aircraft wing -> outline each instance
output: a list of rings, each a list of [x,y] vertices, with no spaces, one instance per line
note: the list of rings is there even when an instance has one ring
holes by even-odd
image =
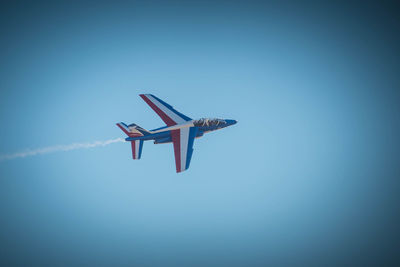
[[[189,168],[190,162],[192,156],[194,139],[197,133],[197,127],[187,127],[171,131],[171,135],[174,148],[175,159],[176,167],[176,172],[178,173],[183,171]]]
[[[168,126],[172,126],[178,124],[184,123],[187,121],[193,120],[192,119],[177,111],[170,105],[153,95],[149,94],[140,94],[140,96],[159,116],[166,124]]]

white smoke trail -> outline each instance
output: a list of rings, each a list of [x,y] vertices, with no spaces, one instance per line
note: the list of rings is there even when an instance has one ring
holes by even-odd
[[[62,151],[66,151],[91,148],[101,146],[106,146],[113,143],[119,142],[123,142],[126,141],[122,138],[115,138],[117,139],[112,139],[103,141],[99,141],[83,143],[75,143],[67,145],[60,145],[52,146],[30,150],[30,149],[20,152],[13,153],[0,155],[0,161],[21,158],[43,154],[45,154]]]

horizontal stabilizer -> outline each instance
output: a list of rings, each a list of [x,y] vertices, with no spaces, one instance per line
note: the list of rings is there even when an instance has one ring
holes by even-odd
[[[141,157],[143,145],[143,140],[134,140],[136,141],[131,141],[132,153],[132,157],[134,160],[142,158]]]

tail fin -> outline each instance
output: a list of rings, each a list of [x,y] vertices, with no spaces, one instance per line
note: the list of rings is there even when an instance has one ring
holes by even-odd
[[[134,137],[147,135],[151,133],[150,132],[139,126],[135,124],[130,124],[128,127],[125,123],[121,122],[116,124],[124,133],[130,137]]]
[[[116,124],[124,133],[130,137],[137,137],[146,135],[150,134],[150,132],[146,130],[135,124],[130,124],[128,127],[125,123],[121,122]],[[132,158],[136,160],[141,158],[142,151],[143,145],[143,140],[133,140],[135,141],[131,141],[132,154]]]

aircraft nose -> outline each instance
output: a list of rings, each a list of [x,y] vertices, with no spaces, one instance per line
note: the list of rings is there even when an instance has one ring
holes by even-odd
[[[233,125],[237,123],[237,121],[235,120],[226,120],[227,124],[229,125]]]

